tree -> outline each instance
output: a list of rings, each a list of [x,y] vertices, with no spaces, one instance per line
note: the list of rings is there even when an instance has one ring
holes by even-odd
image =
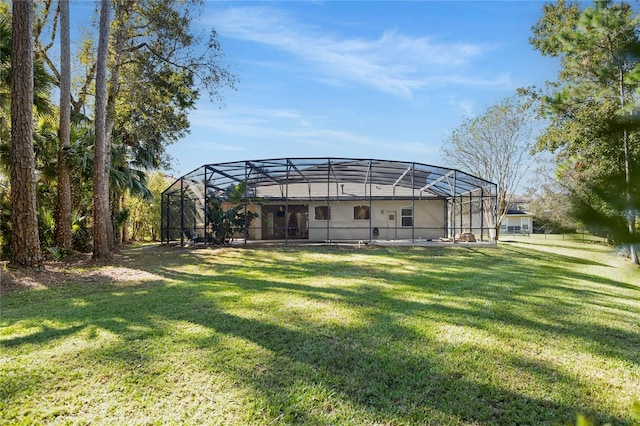
[[[113,232],[115,236],[115,243],[120,244],[126,238],[127,226],[131,209],[122,207],[127,194],[141,197],[148,200],[153,197],[147,185],[147,176],[145,170],[154,168],[148,164],[142,164],[144,169],[136,168],[129,159],[130,150],[128,146],[121,144],[112,146],[111,154],[111,161],[109,169],[110,188],[110,195],[112,210],[112,218]]]
[[[636,220],[640,207],[640,195],[637,185],[640,161],[640,155],[637,113],[640,106],[638,95],[640,87],[640,56],[639,21],[629,4],[601,0],[595,2],[594,6],[581,11],[576,4],[568,5],[561,1],[556,6],[545,6],[544,14],[534,28],[531,42],[543,55],[560,56],[562,66],[557,82],[549,86],[548,93],[543,99],[542,109],[550,119],[550,125],[538,140],[537,149],[559,152],[560,166],[571,171],[576,180],[569,197],[574,215],[587,225],[606,228],[615,240],[628,246],[632,262],[638,264]]]
[[[33,101],[34,87],[33,78],[34,72],[32,23],[33,11],[33,2],[29,0],[14,0],[12,10],[11,119],[11,192],[12,222],[12,244],[11,261],[17,265],[38,268],[43,267],[43,258],[40,248],[37,222],[35,160],[33,148]]]
[[[107,109],[107,131],[113,130],[113,143],[125,145],[132,158],[132,165],[143,171],[167,165],[165,147],[187,133],[189,126],[187,112],[193,108],[199,96],[198,86],[205,88],[215,97],[220,85],[233,85],[234,78],[227,70],[219,66],[219,46],[216,32],[211,33],[204,49],[192,50],[200,42],[200,38],[191,32],[192,12],[199,2],[191,0],[182,3],[173,1],[128,1],[115,1],[114,40],[113,55],[111,59],[111,77]],[[118,217],[119,195],[117,188],[112,188],[112,217]],[[119,75],[126,75],[127,79],[121,79]]]
[[[151,199],[145,197],[140,194],[129,194],[122,205],[131,212],[129,219],[130,235],[133,240],[146,240],[157,241],[160,236],[161,208],[161,194],[173,180],[159,172],[152,172],[148,178],[148,188],[152,195]]]
[[[167,163],[165,146],[185,135],[189,126],[187,111],[193,108],[199,96],[199,87],[206,88],[212,97],[217,96],[220,87],[226,85],[233,86],[234,78],[228,70],[220,66],[220,47],[214,30],[205,43],[190,29],[199,0],[177,1],[141,1],[119,0],[114,2],[114,19],[111,32],[112,46],[109,62],[109,76],[106,120],[107,144],[125,144],[134,158],[132,163],[138,166],[142,164],[158,167]],[[85,56],[89,58],[92,48],[91,43],[87,43]],[[117,203],[113,203],[112,217],[118,216]],[[116,200],[118,195],[112,190],[111,199]],[[111,150],[107,147],[107,165]],[[95,68],[87,67],[89,73]]]
[[[109,0],[101,0],[98,52],[96,71],[96,92],[94,122],[95,126],[93,172],[93,258],[100,258],[107,257],[110,253],[110,249],[108,229],[110,225],[109,214],[109,194],[107,170],[107,152],[108,146],[106,129],[107,97],[107,64],[110,14],[109,7]]]
[[[2,252],[10,257],[11,249],[11,204],[9,178],[11,167],[11,135],[10,116],[11,104],[12,22],[11,14],[8,3],[0,3],[0,181],[6,176],[6,184],[2,192],[4,196],[0,203],[4,204],[0,218],[0,228],[2,232]],[[39,169],[39,165],[48,161],[41,159],[42,152],[46,152],[47,135],[41,134],[42,122],[47,123],[56,111],[50,104],[52,80],[50,76],[46,71],[42,59],[34,55],[33,62],[33,102],[35,117],[39,119],[33,129],[34,152],[36,173],[36,193],[38,208],[38,220],[40,235],[40,246],[47,242],[42,235],[47,232],[42,225],[46,222],[39,220],[46,217],[42,210],[47,208],[47,202],[43,203],[40,195],[49,193],[47,189],[41,186],[42,177],[47,173]]]
[[[58,133],[59,139],[57,197],[55,238],[57,247],[67,250],[72,248],[72,227],[71,184],[71,168],[69,156],[70,146],[71,104],[71,76],[69,6],[69,0],[59,0],[60,16],[60,93],[60,116]]]
[[[547,156],[538,159],[538,165],[533,172],[533,177],[527,190],[527,197],[529,201],[527,211],[534,215],[534,226],[538,228],[545,233],[556,233],[575,232],[577,225],[576,219],[571,214],[569,196],[570,198],[570,189],[574,186],[572,177],[568,170],[557,169],[555,160]]]
[[[12,47],[11,38],[11,29],[12,25],[10,15],[8,11],[6,16],[0,14],[0,173],[9,178],[10,159],[10,146],[1,142],[8,141],[11,139],[10,133],[11,85],[11,51]]]
[[[497,184],[498,191],[497,208],[496,239],[499,239],[499,231],[512,197],[526,173],[529,166],[529,156],[535,124],[534,116],[529,104],[522,98],[512,97],[503,99],[500,103],[488,108],[483,115],[465,120],[444,143],[442,150],[447,161],[462,170]]]
[[[252,222],[259,215],[251,211],[247,211],[247,207],[250,201],[245,198],[246,183],[242,182],[237,185],[232,185],[227,188],[226,193],[226,199],[222,199],[212,193],[208,199],[208,203],[205,209],[209,223],[213,231],[213,237],[216,243],[221,245],[226,244],[233,240],[234,235],[241,233],[245,233],[249,228]]]
[[[50,209],[53,192],[66,188],[64,173],[66,157],[71,166],[71,201],[73,222],[74,246],[77,223],[94,224],[82,218],[88,215],[86,200],[92,198],[93,174],[87,179],[85,165],[102,164],[106,165],[104,181],[109,182],[110,201],[119,200],[128,183],[135,186],[145,182],[140,173],[169,164],[165,146],[188,133],[188,111],[194,107],[202,89],[208,90],[212,97],[219,98],[218,91],[222,86],[233,86],[234,77],[221,64],[220,48],[215,31],[206,39],[195,33],[192,25],[199,10],[200,0],[140,0],[111,0],[113,22],[109,26],[109,53],[107,57],[104,161],[94,159],[85,149],[94,145],[94,135],[100,138],[101,131],[87,130],[85,120],[100,119],[86,110],[101,97],[96,91],[102,84],[95,84],[98,77],[95,42],[101,40],[89,31],[82,43],[83,49],[75,57],[74,70],[84,70],[81,75],[72,75],[70,143],[66,148],[64,123],[57,129],[51,128],[49,119],[40,130],[47,130],[36,141],[36,169],[42,191],[38,194],[41,208]],[[59,34],[62,39],[64,6],[55,0],[43,0],[34,4],[34,64],[37,72],[45,64],[61,94],[65,93],[62,62],[58,61],[55,45]],[[10,116],[3,103],[9,99],[5,64],[10,64],[10,54],[4,55],[8,37],[0,36],[0,132],[8,132],[9,127],[5,119]],[[117,151],[126,153],[127,161],[109,160],[111,144]],[[119,217],[118,202],[102,202],[114,209],[105,217]],[[67,223],[64,214],[57,214],[56,232]],[[0,0],[0,16],[9,16],[6,1]],[[50,92],[41,98],[36,90],[36,106],[42,99],[50,99]],[[66,122],[64,105],[60,106],[61,123]],[[1,138],[0,149],[8,148],[7,138]],[[9,165],[9,155],[2,155],[2,163]],[[60,145],[51,145],[57,132]],[[58,197],[61,205],[67,205],[62,194]],[[56,176],[48,172],[60,166]],[[107,223],[107,234],[114,228]],[[112,170],[117,174],[114,178],[109,177]],[[108,236],[110,246],[114,238]],[[60,40],[62,53],[64,42]]]

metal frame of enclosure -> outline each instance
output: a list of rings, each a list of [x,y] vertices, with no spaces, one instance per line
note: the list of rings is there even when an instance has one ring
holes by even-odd
[[[494,183],[454,169],[413,162],[344,158],[280,158],[207,164],[179,178],[162,193],[162,211],[161,238],[163,243],[210,242],[215,241],[207,209],[208,201],[214,197],[230,204],[229,188],[243,188],[243,210],[257,213],[258,217],[235,236],[235,241],[278,241],[286,244],[290,242],[363,242],[402,241],[414,243],[433,241],[456,241],[456,235],[472,233],[477,241],[495,241],[497,188]]]

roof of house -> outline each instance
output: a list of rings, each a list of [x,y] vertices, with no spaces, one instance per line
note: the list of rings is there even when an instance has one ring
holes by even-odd
[[[533,216],[533,214],[532,213],[521,210],[512,209],[508,209],[506,215],[521,216]]]

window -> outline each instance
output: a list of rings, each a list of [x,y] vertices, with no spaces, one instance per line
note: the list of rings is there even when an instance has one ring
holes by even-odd
[[[370,216],[370,211],[369,206],[355,206],[354,209],[354,220],[369,220]]]
[[[315,209],[315,220],[329,220],[331,219],[329,206],[316,206]]]
[[[401,211],[401,222],[403,227],[408,227],[413,226],[413,215],[412,208],[402,208]]]
[[[507,225],[506,221],[504,222],[502,222],[501,226],[501,230],[504,231],[508,230],[507,229]]]

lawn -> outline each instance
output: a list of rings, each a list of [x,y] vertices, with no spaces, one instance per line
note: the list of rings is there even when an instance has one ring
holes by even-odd
[[[111,264],[97,265],[87,262],[50,266],[46,281],[35,276],[28,288],[4,290],[0,298],[0,424],[246,424],[263,425],[306,424],[474,425],[575,424],[579,414],[598,424],[626,425],[640,422],[634,401],[640,400],[640,271],[603,245],[569,241],[548,241],[524,237],[499,244],[498,248],[426,247],[365,248],[311,247],[197,249],[150,246],[127,247]]]

